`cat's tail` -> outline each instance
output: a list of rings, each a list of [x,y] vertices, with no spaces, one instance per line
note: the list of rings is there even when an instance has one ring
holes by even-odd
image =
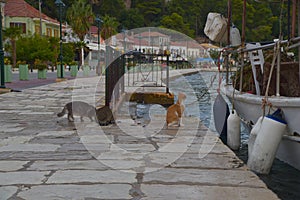
[[[66,113],[66,111],[67,109],[65,105],[63,109],[60,113],[57,114],[58,117],[61,117],[65,115]]]

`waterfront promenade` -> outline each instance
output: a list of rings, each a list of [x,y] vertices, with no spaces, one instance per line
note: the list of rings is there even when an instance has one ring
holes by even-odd
[[[82,123],[77,117],[75,122],[68,122],[66,118],[58,118],[56,115],[66,103],[75,100],[79,100],[98,105],[103,104],[104,90],[104,77],[80,78],[22,90],[22,92],[13,92],[0,95],[0,199],[52,200],[57,199],[135,199],[150,200],[163,199],[170,200],[177,199],[188,200],[211,199],[278,199],[276,195],[266,187],[264,183],[244,165],[228,147],[222,144],[217,135],[202,124],[197,117],[187,116],[182,120],[186,126],[166,128],[163,115],[153,114],[150,122],[146,125],[135,124],[126,111],[127,102],[123,102],[124,107],[121,113],[116,115],[116,124],[102,127],[86,118]],[[170,76],[174,77],[176,73],[171,71]],[[180,74],[191,72],[186,70]]]

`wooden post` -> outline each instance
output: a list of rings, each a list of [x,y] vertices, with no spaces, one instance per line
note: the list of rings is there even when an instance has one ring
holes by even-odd
[[[232,0],[228,0],[228,13],[227,17],[228,16],[227,31],[227,45],[230,46],[230,33],[231,19],[231,15],[232,9],[231,4],[232,6],[231,1]]]
[[[244,0],[243,5],[243,10],[242,25],[242,39],[241,37],[242,43],[242,49],[245,45],[245,31],[246,17],[246,0]]]
[[[296,23],[296,19],[297,13],[296,15],[297,9],[297,0],[293,0],[292,11],[292,27],[291,34],[291,38],[294,38],[295,37]]]

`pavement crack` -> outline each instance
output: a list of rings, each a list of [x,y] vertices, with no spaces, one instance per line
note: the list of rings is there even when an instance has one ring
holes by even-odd
[[[155,141],[153,141],[151,137],[146,138],[150,141],[150,145],[151,143],[157,151],[159,148],[159,147]]]
[[[51,176],[57,171],[53,170],[51,171],[50,172],[50,173],[45,175],[45,177],[42,181],[43,184],[47,184],[46,183]]]
[[[130,189],[129,194],[133,197],[132,200],[139,200],[144,197],[145,197],[145,195],[141,190],[141,186],[143,179],[144,174],[142,173],[137,173],[136,177],[137,181],[137,182],[132,184],[132,188]]]
[[[28,169],[35,161],[29,161],[28,163],[24,164],[22,169],[19,170],[22,171],[23,171]]]

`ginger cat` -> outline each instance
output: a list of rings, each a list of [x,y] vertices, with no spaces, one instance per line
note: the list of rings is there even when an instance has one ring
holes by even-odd
[[[167,113],[166,117],[167,127],[169,126],[176,125],[176,124],[179,126],[184,126],[182,122],[182,118],[184,111],[185,108],[183,103],[186,98],[186,96],[184,93],[180,92],[178,94],[178,99],[176,103],[172,105],[167,109]]]

